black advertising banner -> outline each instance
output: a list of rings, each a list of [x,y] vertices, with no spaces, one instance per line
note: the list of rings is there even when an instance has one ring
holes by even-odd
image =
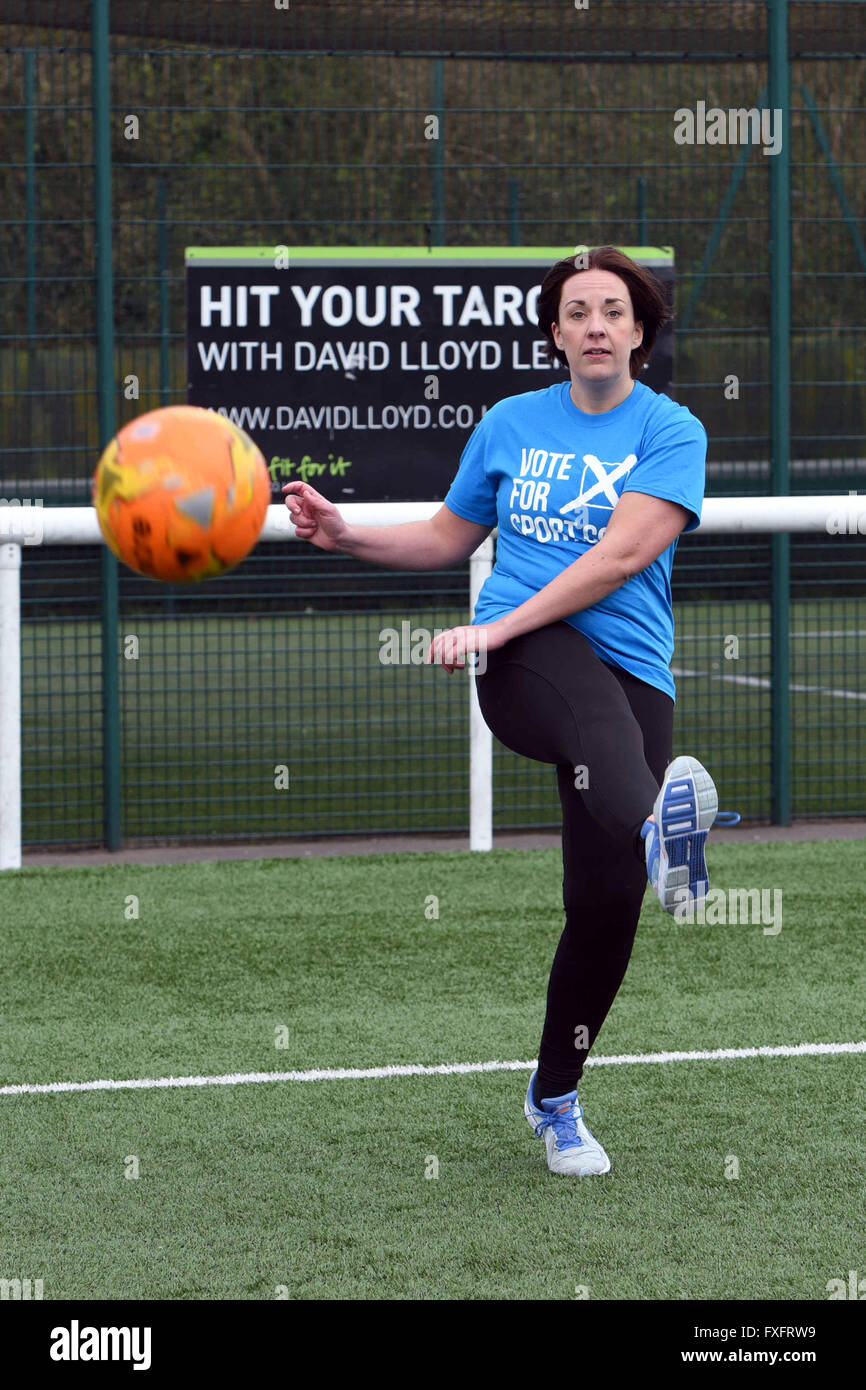
[[[536,299],[545,272],[556,260],[575,254],[575,248],[304,248],[188,248],[186,251],[188,403],[217,410],[245,429],[261,449],[268,464],[276,501],[283,482],[302,477],[334,501],[435,501],[444,498],[472,428],[492,404],[509,395],[540,389],[567,378],[565,367],[548,365],[536,319]],[[673,376],[673,331],[669,324],[660,335],[641,379],[655,391],[671,392]],[[627,255],[654,271],[673,305],[674,263],[671,248],[623,248]]]

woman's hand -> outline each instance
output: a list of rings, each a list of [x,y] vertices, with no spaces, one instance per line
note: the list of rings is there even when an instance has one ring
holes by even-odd
[[[476,671],[483,672],[486,667],[486,652],[503,647],[508,639],[500,620],[489,624],[459,626],[436,635],[431,644],[427,657],[428,664],[440,664],[451,674],[455,668],[465,668],[467,653],[478,653],[478,659],[474,664]]]
[[[298,536],[327,551],[341,550],[341,542],[348,536],[350,529],[335,505],[319,493],[309,484],[300,480],[293,480],[285,485],[282,490],[285,495],[285,504],[290,512]]]

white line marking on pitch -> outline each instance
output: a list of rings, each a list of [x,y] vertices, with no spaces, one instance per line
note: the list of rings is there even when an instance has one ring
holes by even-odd
[[[384,1079],[403,1076],[466,1074],[502,1071],[532,1071],[538,1064],[534,1061],[497,1061],[425,1065],[418,1064],[398,1065],[363,1069],[351,1068],[320,1069],[300,1071],[236,1073],[216,1076],[191,1076],[74,1082],[33,1083],[13,1084],[0,1087],[0,1095],[106,1091],[133,1089],[155,1089],[242,1085],[292,1081],[304,1082],[358,1079]],[[587,1059],[585,1066],[661,1064],[679,1061],[706,1061],[747,1059],[763,1057],[787,1057],[866,1053],[866,1041],[853,1042],[801,1044],[701,1051],[671,1051],[604,1056]]]
[[[866,629],[849,629],[833,630],[798,631],[789,633],[791,640],[819,640],[866,636]],[[686,641],[723,642],[730,634],[702,633],[691,634],[677,632],[676,642]],[[772,635],[770,630],[753,632],[736,633],[743,640],[758,640],[769,639]]]
[[[771,688],[772,683],[769,679],[752,676],[722,675],[710,672],[671,667],[672,674],[678,678],[709,678],[710,680],[731,683],[764,689]],[[831,688],[812,685],[789,683],[789,690],[796,692],[817,693],[839,698],[866,700],[866,692]]]

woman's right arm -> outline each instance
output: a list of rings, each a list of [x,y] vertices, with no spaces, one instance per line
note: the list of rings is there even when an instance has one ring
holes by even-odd
[[[284,486],[285,500],[298,536],[327,551],[341,551],[375,564],[402,570],[435,570],[448,568],[467,559],[489,534],[493,528],[461,518],[444,505],[430,520],[396,524],[391,526],[351,526],[343,518],[337,506],[317,492],[310,484],[296,480]]]

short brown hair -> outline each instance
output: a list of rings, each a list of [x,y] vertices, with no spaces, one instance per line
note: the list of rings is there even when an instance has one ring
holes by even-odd
[[[662,286],[654,275],[615,247],[604,245],[556,262],[545,275],[537,301],[538,328],[545,340],[545,353],[551,363],[557,361],[568,367],[566,353],[555,346],[551,324],[558,319],[562,285],[573,275],[583,271],[597,269],[609,271],[619,276],[628,286],[635,321],[643,326],[642,343],[631,351],[629,363],[630,375],[636,379],[650,355],[660,329],[674,317],[666,302]]]

